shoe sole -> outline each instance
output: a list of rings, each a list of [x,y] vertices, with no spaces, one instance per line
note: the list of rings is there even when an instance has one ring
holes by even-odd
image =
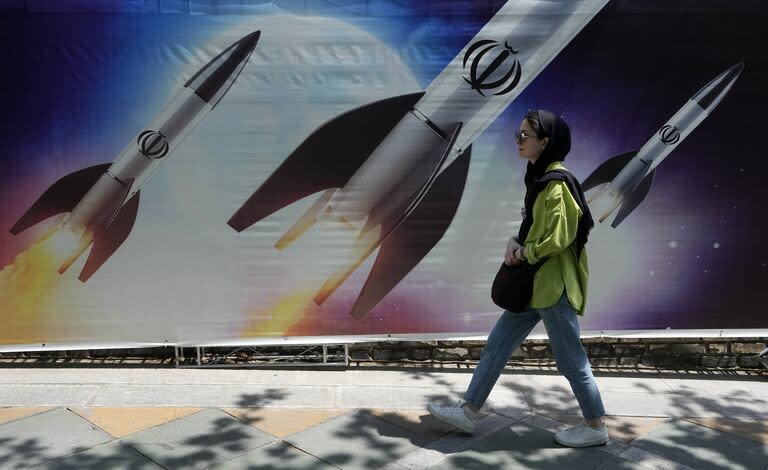
[[[429,411],[430,415],[437,419],[439,421],[450,426],[467,434],[470,435],[474,434],[474,429],[468,430],[453,423],[449,422],[445,420],[437,413],[433,411],[431,404],[427,406],[427,410]]]
[[[575,445],[569,444],[562,442],[556,438],[555,436],[554,441],[559,444],[566,447],[577,448],[581,448],[599,446],[604,446],[608,444],[609,440],[604,442],[590,443],[585,444],[581,445]]]

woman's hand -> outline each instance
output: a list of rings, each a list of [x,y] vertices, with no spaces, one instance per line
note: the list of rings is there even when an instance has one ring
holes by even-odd
[[[514,266],[518,265],[523,262],[524,256],[524,250],[515,237],[511,237],[508,242],[504,257],[505,261],[504,262],[509,266]]]

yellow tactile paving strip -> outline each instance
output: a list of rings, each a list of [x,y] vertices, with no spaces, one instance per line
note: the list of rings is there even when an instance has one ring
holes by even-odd
[[[742,421],[712,418],[685,418],[687,421],[720,431],[738,435],[764,444],[768,444],[768,420],[754,421],[756,420],[740,420]]]
[[[163,424],[202,410],[202,408],[182,407],[109,407],[77,408],[72,406],[71,410],[116,438],[121,438],[140,431]]]
[[[604,422],[608,426],[610,438],[621,442],[628,443],[649,432],[668,421],[670,418],[658,418],[615,416],[604,416]],[[583,422],[583,418],[581,415],[567,414],[552,414],[544,414],[544,415],[559,422],[570,425],[576,425]]]
[[[254,426],[279,438],[287,436],[322,423],[332,418],[353,411],[346,409],[305,409],[283,408],[223,408],[222,410],[240,420]]]
[[[53,409],[53,407],[2,407],[0,410],[0,424],[6,423],[31,416]]]

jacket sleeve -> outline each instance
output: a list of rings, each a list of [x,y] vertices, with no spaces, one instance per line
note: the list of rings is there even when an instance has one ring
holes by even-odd
[[[564,182],[554,181],[548,184],[544,191],[539,194],[538,198],[544,197],[543,204],[539,205],[539,211],[534,211],[534,224],[524,244],[526,258],[530,264],[534,264],[543,258],[555,255],[564,250],[575,241],[579,220],[581,216],[581,210]]]

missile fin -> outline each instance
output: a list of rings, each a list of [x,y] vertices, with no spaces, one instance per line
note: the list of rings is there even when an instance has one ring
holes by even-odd
[[[395,231],[419,205],[426,195],[430,194],[434,183],[438,180],[439,169],[450,153],[462,126],[460,122],[455,124],[447,139],[442,140],[407,177],[376,206],[372,210],[352,249],[353,255],[351,261],[331,275],[315,297],[315,302],[321,304],[363,263],[365,259]],[[462,183],[458,194],[460,200],[463,189]],[[395,285],[405,275],[394,280]],[[384,296],[394,285],[386,289]],[[422,256],[415,261],[414,267],[420,260]],[[442,236],[443,230],[435,242]],[[411,267],[404,273],[410,272]]]
[[[111,163],[107,163],[90,167],[73,172],[59,179],[50,186],[17,221],[9,231],[15,235],[42,221],[60,213],[71,211],[91,188],[105,171],[110,167]]]
[[[271,214],[298,200],[322,190],[342,187],[361,166],[376,147],[422,96],[422,92],[384,99],[364,105],[339,115],[322,125],[306,138],[246,201],[229,220],[228,224],[239,232]]]
[[[377,226],[367,232],[363,237],[359,237],[355,242],[352,248],[352,254],[350,260],[329,276],[314,298],[315,303],[320,305],[339,288],[344,281],[360,266],[381,243],[381,226]]]
[[[641,182],[629,195],[622,204],[620,209],[616,217],[610,225],[615,228],[645,199],[651,188],[654,180],[655,170],[654,170],[647,174]]]
[[[405,218],[416,206],[430,189],[454,146],[457,137],[464,124],[460,122],[454,125],[447,133],[447,137],[439,142],[409,173],[400,183],[396,186],[375,206],[371,210],[365,226],[361,232],[360,236],[364,235],[371,227],[382,225],[384,237],[395,228],[399,222]]]
[[[140,191],[137,191],[119,210],[111,222],[95,239],[87,260],[79,276],[80,281],[85,282],[92,276],[121,245],[127,238],[133,228],[138,210],[139,204],[139,197]]]
[[[385,238],[369,275],[350,313],[354,317],[360,319],[366,316],[431,250],[442,238],[453,220],[462,197],[468,173],[471,154],[471,145],[439,175],[432,186],[417,206],[403,219],[394,228]]]
[[[321,196],[300,218],[276,243],[275,246],[278,250],[284,250],[317,222],[316,216],[324,209],[336,191],[335,189],[328,189]]]
[[[581,185],[584,192],[585,192],[601,184],[612,181],[618,174],[636,154],[638,151],[632,151],[615,156],[610,158],[604,162],[586,178]]]

